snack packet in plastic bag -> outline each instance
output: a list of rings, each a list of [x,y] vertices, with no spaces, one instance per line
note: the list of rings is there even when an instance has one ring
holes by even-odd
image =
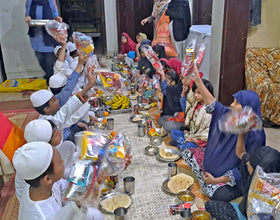
[[[194,65],[195,55],[196,43],[196,39],[193,39],[189,44],[186,49],[186,55],[182,65],[183,68],[182,73],[183,76],[187,76],[191,74]]]
[[[66,40],[68,35],[67,30],[69,27],[66,23],[62,22],[59,22],[55,20],[50,20],[46,23],[45,28],[48,34],[52,36],[52,37],[56,34],[61,34],[64,36],[64,40],[65,38]]]
[[[254,175],[252,179],[248,195],[247,209],[247,213],[248,219],[253,219],[253,215],[254,216],[261,214],[268,214],[272,215],[276,219],[280,219],[280,173],[265,173],[261,167],[257,166],[255,170]]]
[[[155,74],[154,76],[153,74],[153,88],[158,89],[160,88],[160,75],[159,74]]]
[[[113,137],[113,138],[110,142],[106,151],[106,154],[105,159],[102,163],[101,168],[102,170],[106,170],[106,173],[110,175],[116,174],[123,170],[125,167],[125,163],[127,154],[130,154],[130,150],[131,146],[130,146],[128,138],[122,133],[120,133]]]
[[[149,85],[149,78],[145,75],[140,78],[142,78],[141,85],[142,87],[147,88]]]
[[[96,55],[91,55],[86,63],[84,70],[84,73],[87,74],[91,68],[96,69],[100,69],[100,66]]]
[[[65,201],[71,200],[76,201],[81,201],[90,200],[96,200],[98,199],[100,190],[99,189],[99,185],[97,182],[98,166],[94,165],[92,161],[90,160],[78,160],[72,168],[68,181],[69,185],[64,198]]]
[[[112,72],[112,71],[104,69],[97,69],[94,74],[98,74],[97,78],[97,82],[98,84],[103,86],[104,89],[112,93],[127,95],[127,89],[125,85],[125,81],[123,77],[120,74]]]
[[[153,50],[151,46],[147,44],[145,44],[141,46],[141,50],[142,50],[149,61],[153,66],[154,68],[159,70],[163,70],[163,68],[161,64],[160,60],[157,56],[155,52]]]
[[[195,65],[196,63],[197,68],[199,68],[201,64],[205,54],[206,44],[206,42],[203,42],[200,46],[198,50],[198,52],[194,61]]]
[[[89,159],[93,161],[94,162],[100,161],[100,157],[101,158],[104,156],[105,152],[105,146],[106,144],[109,140],[106,134],[95,132],[86,131],[82,131],[81,135],[82,141],[78,142],[81,144],[81,154],[80,158],[83,159]]]
[[[75,45],[77,49],[80,54],[89,54],[94,52],[94,44],[91,37],[88,36],[82,33],[78,32],[74,32],[72,35],[74,40]]]
[[[247,106],[245,106],[242,111],[230,111],[221,117],[221,118],[218,123],[219,127],[220,130],[227,133],[239,134],[240,133],[245,133],[251,130],[257,130],[262,128],[262,122],[261,120],[251,107]]]

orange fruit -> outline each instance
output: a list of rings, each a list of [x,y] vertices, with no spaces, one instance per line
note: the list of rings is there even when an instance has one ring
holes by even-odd
[[[95,94],[94,97],[99,97],[99,94]]]
[[[109,112],[105,111],[104,112],[104,117],[105,117],[109,116]]]
[[[150,135],[151,136],[153,132],[154,131],[150,130],[148,131],[148,135]]]
[[[158,103],[156,102],[154,102],[154,106],[157,107]]]
[[[102,122],[102,123],[107,124],[107,119],[105,118]]]
[[[125,82],[125,86],[129,85],[127,84],[129,83]]]
[[[112,131],[111,134],[112,137],[116,136],[117,133],[114,131]]]
[[[95,92],[98,94],[102,93],[101,92],[99,89]]]
[[[119,80],[119,75],[118,74],[114,74],[113,78],[116,80]]]
[[[155,132],[156,132],[156,129],[155,128],[151,128],[150,131]]]

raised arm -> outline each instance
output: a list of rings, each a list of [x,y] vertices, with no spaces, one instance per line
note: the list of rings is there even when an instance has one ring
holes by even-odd
[[[65,35],[64,37],[62,34],[56,34],[55,33],[54,38],[57,42],[61,44],[61,47],[60,52],[58,58],[59,61],[61,62],[65,62],[66,46],[67,46],[66,41]]]
[[[236,154],[239,159],[242,159],[243,155],[246,153],[245,144],[245,134],[239,134],[238,137],[236,147]]]
[[[194,81],[202,96],[205,104],[208,105],[212,103],[212,102],[216,100],[215,99],[213,96],[208,90],[203,83],[201,78],[199,76],[199,72],[196,66],[194,66],[194,69],[195,79]]]

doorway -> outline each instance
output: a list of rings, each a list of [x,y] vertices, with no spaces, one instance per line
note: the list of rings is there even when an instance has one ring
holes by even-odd
[[[106,38],[104,16],[104,0],[60,0],[60,5],[61,15],[63,19],[70,27],[71,31],[75,32],[80,32],[92,37],[95,47],[95,52],[99,54],[105,54],[104,48],[106,48]]]

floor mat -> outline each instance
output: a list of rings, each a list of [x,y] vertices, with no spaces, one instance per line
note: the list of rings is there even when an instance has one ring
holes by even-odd
[[[21,110],[17,110],[7,111],[2,111],[3,114],[7,117],[15,124],[19,127],[19,128],[24,129],[27,123],[34,119],[38,118],[39,114],[36,110],[32,109],[25,109]]]

